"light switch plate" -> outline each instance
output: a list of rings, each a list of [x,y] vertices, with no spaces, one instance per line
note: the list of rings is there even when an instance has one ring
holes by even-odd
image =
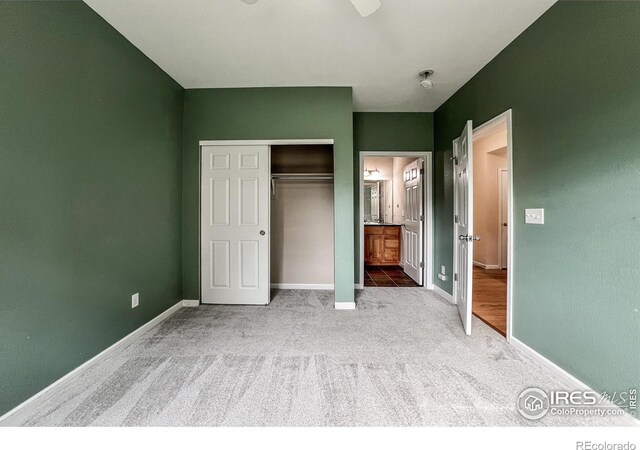
[[[135,293],[137,294],[132,295],[131,300],[131,308],[135,308],[136,307],[139,305],[139,293]]]
[[[443,265],[441,265],[441,267],[440,274],[445,275],[446,275],[446,267]]]
[[[525,209],[525,224],[544,224],[544,209]]]

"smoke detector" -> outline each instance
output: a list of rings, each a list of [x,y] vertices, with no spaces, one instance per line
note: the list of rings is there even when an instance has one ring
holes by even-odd
[[[421,72],[420,71],[419,76],[422,78],[419,84],[420,86],[424,88],[429,89],[433,87],[433,82],[428,78],[435,72],[432,70],[425,70]]]

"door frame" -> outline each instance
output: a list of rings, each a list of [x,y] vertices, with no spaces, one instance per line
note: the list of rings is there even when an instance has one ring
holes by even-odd
[[[513,335],[512,321],[513,309],[513,275],[515,266],[514,263],[514,234],[513,179],[513,148],[512,125],[512,110],[510,109],[472,129],[472,138],[473,140],[492,133],[498,128],[505,125],[507,126],[507,159],[508,181],[508,224],[510,224],[507,231],[508,252],[507,271],[507,291],[506,338],[507,342],[511,342]],[[453,244],[453,253],[455,258],[458,242],[457,236],[455,236],[455,222],[452,216],[454,235]],[[473,203],[473,197],[469,200]],[[455,165],[452,170],[455,171]]]
[[[497,181],[498,189],[498,219],[497,223],[498,229],[498,266],[501,270],[505,264],[508,271],[508,259],[509,251],[507,248],[507,261],[503,261],[502,255],[503,249],[502,241],[504,236],[502,223],[503,207],[503,190],[505,187],[502,180],[502,173],[507,171],[507,180],[509,176],[509,169],[505,168],[497,168],[498,183]],[[509,198],[508,182],[507,183],[507,190],[506,194]],[[507,233],[509,226],[509,222],[507,222]]]
[[[362,200],[364,192],[364,157],[387,157],[391,158],[395,157],[424,158],[425,164],[424,170],[423,191],[425,218],[423,232],[423,257],[427,260],[423,270],[423,289],[433,290],[433,178],[433,153],[426,151],[421,152],[401,151],[359,151],[359,169],[358,178],[359,182],[358,197],[359,205],[358,224],[360,246],[359,257],[359,279],[357,285],[358,289],[364,289],[364,204]]]
[[[289,140],[283,139],[278,140],[200,140],[198,154],[198,181],[199,185],[198,192],[198,281],[199,304],[202,302],[202,256],[201,247],[203,230],[201,225],[202,209],[202,146],[269,146],[269,177],[271,177],[271,146],[278,145],[333,145],[335,153],[335,145],[334,139],[293,139]],[[269,195],[269,225],[271,222],[271,198]],[[268,281],[270,285],[270,265],[269,263],[268,274]],[[269,260],[270,258],[270,251],[271,239],[269,239]],[[335,225],[334,228],[334,246],[336,241],[335,236]],[[335,266],[335,255],[336,253],[334,248],[334,268]],[[334,165],[335,163],[335,154],[334,155]],[[269,236],[271,231],[269,227]]]

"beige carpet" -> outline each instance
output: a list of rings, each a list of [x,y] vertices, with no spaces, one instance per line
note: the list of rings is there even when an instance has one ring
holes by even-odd
[[[522,389],[532,386],[544,388],[561,387],[562,383],[505,342],[504,338],[474,318],[474,335],[464,336],[456,308],[429,291],[418,288],[368,288],[358,294],[356,311],[334,311],[332,292],[315,291],[276,291],[269,307],[209,306],[181,309],[170,318],[83,373],[77,380],[55,389],[28,409],[11,417],[2,425],[59,426],[188,426],[310,426],[439,425],[480,426],[609,425],[615,423],[613,418],[545,417],[537,422],[521,418],[514,405]]]

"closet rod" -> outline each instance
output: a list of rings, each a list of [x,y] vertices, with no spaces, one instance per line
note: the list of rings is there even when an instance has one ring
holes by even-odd
[[[276,196],[276,180],[299,180],[303,181],[314,180],[333,180],[334,178],[333,173],[315,173],[317,174],[309,173],[273,173],[271,177],[271,183],[272,195]]]
[[[334,178],[332,173],[275,173],[271,175],[273,179],[280,179],[303,180],[329,180]]]

